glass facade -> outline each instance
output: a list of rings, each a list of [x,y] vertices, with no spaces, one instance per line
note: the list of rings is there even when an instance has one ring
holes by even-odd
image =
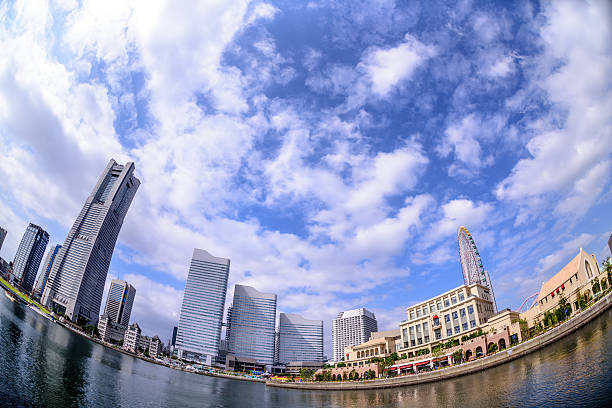
[[[276,308],[277,296],[274,294],[262,293],[251,287],[242,285],[235,285],[231,314],[228,323],[228,352],[238,357],[251,358],[262,364],[270,365],[274,364],[275,333],[276,323]]]
[[[186,283],[176,339],[176,346],[179,350],[179,356],[188,355],[210,365],[218,352],[230,265],[230,260],[213,256],[206,251],[199,249],[194,249]]]
[[[42,303],[65,314],[74,321],[81,319],[93,323],[98,320],[107,273],[118,236],[129,207],[140,185],[140,181],[134,175],[135,166],[131,162],[121,165],[111,159],[86,201],[55,258],[42,297]]]
[[[279,319],[278,352],[278,362],[283,364],[300,361],[307,362],[323,362],[323,320],[308,320],[296,314],[290,314],[280,313]]]
[[[109,320],[122,325],[128,326],[130,320],[131,312],[135,296],[136,290],[133,286],[122,280],[113,279],[110,286],[104,313],[108,316]]]
[[[49,240],[49,234],[40,227],[34,224],[30,223],[23,236],[15,256],[12,275],[14,281],[18,283],[24,290],[28,292],[32,291],[38,270],[44,254],[47,245]]]
[[[50,249],[44,262],[40,277],[38,279],[35,292],[37,296],[41,297],[47,282],[53,263],[58,252],[62,245],[57,244]]]

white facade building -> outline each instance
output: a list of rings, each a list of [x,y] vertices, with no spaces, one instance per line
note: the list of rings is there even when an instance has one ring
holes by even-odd
[[[361,344],[369,340],[371,333],[378,331],[377,321],[375,315],[371,312],[364,308],[360,308],[339,313],[337,317],[332,323],[333,358],[336,362],[341,361],[344,356],[344,351],[345,347]]]
[[[230,260],[213,256],[205,250],[194,249],[186,284],[176,338],[176,347],[180,358],[185,358],[199,361],[208,365],[212,364],[218,353],[227,287],[230,265]]]

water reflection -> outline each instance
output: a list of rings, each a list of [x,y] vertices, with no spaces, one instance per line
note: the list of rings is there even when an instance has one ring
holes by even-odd
[[[131,406],[188,407],[193,406],[236,407],[361,407],[446,406],[478,407],[501,406],[607,406],[611,404],[612,382],[612,312],[607,313],[579,331],[536,353],[480,373],[440,382],[400,388],[372,391],[324,392],[291,390],[266,387],[261,384],[207,377],[156,366],[95,344],[37,315],[24,307],[2,298],[0,302],[0,406],[42,406],[57,407],[80,406]]]

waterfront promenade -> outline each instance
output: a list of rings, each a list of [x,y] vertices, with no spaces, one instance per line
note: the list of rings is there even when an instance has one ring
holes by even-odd
[[[418,374],[412,374],[396,377],[363,381],[325,382],[289,382],[267,381],[266,385],[272,387],[278,387],[294,389],[315,390],[353,390],[378,389],[409,386],[449,379],[482,371],[506,363],[534,352],[553,343],[574,332],[606,311],[612,306],[612,291],[587,308],[573,317],[533,338],[512,347],[474,361],[467,362],[447,368]]]

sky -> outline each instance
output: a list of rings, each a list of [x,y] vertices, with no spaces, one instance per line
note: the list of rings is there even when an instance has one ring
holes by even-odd
[[[236,282],[279,295],[277,310],[325,321],[325,353],[331,357],[331,320],[341,311],[364,306],[376,313],[380,330],[397,328],[408,306],[463,284],[457,239],[458,226],[465,225],[472,233],[491,278],[499,308],[515,308],[583,248],[601,259],[610,255],[606,242],[612,231],[611,190],[612,136],[612,10],[609,2],[347,1],[81,1],[27,1],[0,2],[0,225],[9,231],[0,256],[11,261],[29,221],[49,231],[51,244],[63,242],[82,205],[111,157],[121,163],[133,161],[141,184],[123,224],[107,278],[127,279],[137,290],[132,317],[146,334],[168,339],[178,321],[184,286],[193,247],[232,260],[226,305],[230,304]]]

